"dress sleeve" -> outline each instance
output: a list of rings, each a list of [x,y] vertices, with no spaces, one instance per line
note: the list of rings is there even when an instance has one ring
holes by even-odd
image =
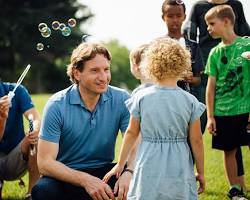
[[[195,97],[194,100],[192,104],[191,113],[190,123],[194,122],[195,121],[199,118],[200,118],[200,117],[205,110],[206,106],[203,103],[199,102]]]
[[[139,107],[140,103],[139,103],[140,101],[138,95],[138,93],[134,95],[125,102],[128,109],[131,115],[136,118],[140,118],[141,114],[140,113],[140,105]]]

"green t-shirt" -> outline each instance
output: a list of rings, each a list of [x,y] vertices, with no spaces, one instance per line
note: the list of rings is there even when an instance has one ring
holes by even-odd
[[[250,51],[250,38],[239,37],[230,45],[226,45],[221,42],[211,50],[206,64],[205,73],[211,76],[216,77],[216,87],[214,103],[214,116],[229,116],[242,114],[246,113],[250,113],[250,61],[246,59],[241,57],[241,54],[246,51]]]

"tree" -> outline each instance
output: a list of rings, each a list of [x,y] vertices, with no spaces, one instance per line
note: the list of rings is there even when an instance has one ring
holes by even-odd
[[[129,51],[128,48],[120,44],[117,40],[113,39],[106,43],[105,45],[111,53],[112,55],[111,71],[112,75],[111,85],[112,85],[130,90],[132,90],[137,86],[139,82],[133,77],[130,71],[129,55]]]
[[[35,0],[7,0],[9,1],[0,0],[0,5],[1,9],[0,16],[0,72],[0,76],[3,81],[15,82],[16,81],[27,64],[31,64],[31,68],[24,81],[25,84],[31,92],[52,92],[57,91],[70,84],[69,80],[66,77],[66,66],[69,61],[69,57],[74,47],[78,45],[81,41],[82,33],[79,28],[81,23],[83,23],[89,18],[93,16],[89,9],[84,5],[80,4],[77,0],[62,1],[56,0],[45,0],[41,1]],[[66,37],[62,35],[60,31],[54,31],[52,28],[51,36],[47,38],[42,37],[38,29],[38,24],[42,22],[46,23],[51,29],[51,22],[56,21],[67,23],[69,18],[76,18],[77,22],[77,26],[71,29],[72,31],[71,35]],[[40,42],[44,44],[44,50],[40,51],[36,50],[36,45]]]

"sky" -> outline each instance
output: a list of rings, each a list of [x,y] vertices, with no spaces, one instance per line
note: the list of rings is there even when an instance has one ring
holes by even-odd
[[[147,42],[153,39],[162,35],[166,34],[166,27],[164,23],[161,18],[161,6],[164,0],[80,0],[83,4],[87,5],[95,16],[85,24],[83,28],[88,31],[88,33],[94,36],[94,40],[101,41],[108,41],[111,39],[117,39],[123,45],[124,45],[130,49]],[[250,0],[241,0],[243,7],[246,19],[250,25]],[[189,17],[190,10],[193,3],[198,0],[184,0],[187,9],[186,13]]]

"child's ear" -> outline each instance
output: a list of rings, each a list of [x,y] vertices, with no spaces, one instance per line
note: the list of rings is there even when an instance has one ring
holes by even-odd
[[[162,14],[162,20],[165,21],[164,16],[166,15]]]

